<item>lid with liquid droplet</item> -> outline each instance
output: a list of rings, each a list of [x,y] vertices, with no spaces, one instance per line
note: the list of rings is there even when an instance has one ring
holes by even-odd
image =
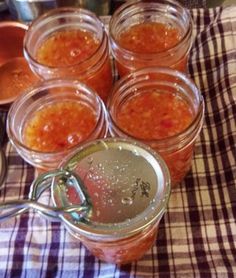
[[[93,141],[84,145],[62,163],[62,167],[79,175],[86,188],[91,199],[92,207],[91,213],[82,220],[77,221],[76,213],[72,213],[70,217],[66,216],[62,219],[69,228],[82,235],[90,237],[94,239],[111,240],[114,238],[124,238],[140,231],[149,225],[160,220],[166,208],[168,202],[170,191],[170,179],[168,170],[162,158],[150,148],[145,145],[131,140],[116,138],[110,138]],[[53,199],[56,206],[65,206],[80,203],[80,198],[72,187],[68,187],[67,190],[63,189],[55,182],[53,186]]]

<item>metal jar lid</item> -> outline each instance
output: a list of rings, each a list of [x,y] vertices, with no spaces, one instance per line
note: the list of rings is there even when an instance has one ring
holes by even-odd
[[[116,138],[108,138],[90,142],[82,146],[62,162],[61,167],[79,176],[85,188],[90,199],[91,207],[90,211],[81,218],[81,214],[77,214],[75,211],[70,214],[61,214],[60,217],[67,227],[74,232],[95,240],[108,240],[121,239],[135,234],[141,231],[148,226],[157,223],[161,218],[166,209],[170,193],[170,179],[169,172],[163,160],[159,155],[146,145],[131,140]],[[79,194],[74,187],[54,179],[52,186],[51,186],[53,202],[56,207],[65,207],[77,205],[81,202]]]

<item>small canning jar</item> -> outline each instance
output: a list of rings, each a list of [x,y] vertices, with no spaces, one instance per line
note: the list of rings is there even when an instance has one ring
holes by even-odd
[[[170,178],[168,169],[162,158],[148,146],[130,139],[114,138],[106,138],[84,144],[73,153],[64,159],[60,167],[78,175],[82,181],[90,198],[91,210],[81,222],[79,219],[79,215],[73,214],[69,216],[65,214],[61,218],[69,232],[78,239],[99,259],[110,263],[125,264],[141,258],[155,243],[159,224],[167,208],[170,192]],[[53,188],[53,200],[56,207],[66,207],[80,203],[79,196],[73,188],[67,188],[66,194],[62,194],[62,187],[55,184]]]
[[[110,132],[112,136],[129,137],[143,142],[147,144],[162,155],[170,171],[172,183],[172,187],[180,183],[191,167],[191,163],[194,150],[194,144],[203,124],[204,114],[204,100],[196,86],[185,74],[169,68],[157,68],[153,67],[138,70],[120,79],[114,87],[108,102],[108,110],[110,125]]]
[[[117,9],[111,18],[109,28],[112,53],[115,59],[117,67],[120,77],[137,69],[153,66],[159,66],[170,67],[185,72],[187,71],[187,62],[189,51],[191,47],[192,25],[191,17],[189,11],[178,2],[173,0],[148,1],[142,0],[128,1]]]
[[[64,157],[70,152],[75,149],[83,142],[106,137],[108,130],[107,112],[104,104],[98,95],[85,85],[77,81],[56,79],[42,82],[31,88],[17,98],[10,108],[7,119],[7,131],[9,139],[18,152],[21,157],[39,170],[45,171],[55,169]]]
[[[155,244],[158,231],[159,224],[167,208],[170,194],[170,177],[168,169],[162,158],[148,146],[129,139],[115,138],[106,138],[84,143],[63,159],[58,169],[39,175],[31,185],[28,199],[22,200],[12,200],[6,203],[0,203],[0,220],[7,219],[25,212],[32,208],[49,219],[62,222],[68,230],[75,238],[75,244],[84,244],[97,258],[110,263],[125,264],[139,259]],[[43,192],[50,188],[53,206],[46,205],[39,200]]]
[[[85,9],[65,7],[52,10],[44,14],[33,21],[26,33],[24,43],[24,54],[34,72],[44,79],[59,78],[72,78],[83,82],[97,92],[105,102],[113,84],[113,80],[109,54],[108,38],[103,24],[95,14]]]

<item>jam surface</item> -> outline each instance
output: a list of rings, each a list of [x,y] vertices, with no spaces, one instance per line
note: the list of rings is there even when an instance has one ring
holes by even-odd
[[[184,177],[191,167],[191,159],[192,161],[194,143],[176,149],[172,152],[166,151],[165,147],[160,149],[155,143],[156,140],[160,139],[164,140],[173,136],[178,136],[178,134],[187,129],[192,122],[194,117],[194,112],[192,111],[190,106],[185,100],[173,93],[162,93],[153,91],[138,95],[127,101],[119,110],[116,116],[118,126],[129,135],[135,137],[140,140],[154,140],[154,141],[150,142],[150,146],[155,150],[161,154],[169,169],[171,175],[172,187],[176,186]],[[167,148],[171,146],[166,145]]]
[[[181,39],[181,37],[178,29],[159,22],[144,22],[130,27],[130,28],[120,34],[120,36],[118,40],[121,46],[126,49],[134,52],[141,53],[155,53],[163,51],[171,48],[175,46]]]
[[[178,134],[189,126],[193,119],[193,113],[190,106],[182,99],[173,93],[166,93],[162,94],[158,92],[152,91],[154,92],[138,95],[127,101],[120,109],[117,115],[117,122],[120,127],[130,135],[143,140],[162,139]]]
[[[82,103],[69,101],[55,103],[45,106],[41,109],[35,112],[31,119],[26,124],[24,131],[24,140],[26,145],[31,148],[38,151],[47,152],[61,151],[69,148],[85,140],[91,133],[95,127],[96,123],[96,115],[88,106]]]
[[[71,30],[59,31],[57,32],[42,43],[37,52],[37,61],[48,66],[57,67],[61,67],[65,66],[74,65],[85,60],[95,53],[99,46],[99,42],[90,32],[83,30],[78,29],[76,30]]]
[[[103,101],[106,101],[112,86],[113,80],[109,55],[108,46],[106,51],[101,54],[99,49],[100,43],[90,32],[78,29],[76,30],[71,30],[59,31],[57,32],[42,43],[36,54],[36,58],[38,62],[47,66],[58,68],[55,72],[51,73],[47,78],[53,78],[57,77],[68,78],[66,77],[77,79],[81,81],[93,89],[101,97]],[[102,55],[99,60],[98,57],[99,55]],[[83,60],[87,63],[82,64]],[[45,74],[47,77],[47,70]]]

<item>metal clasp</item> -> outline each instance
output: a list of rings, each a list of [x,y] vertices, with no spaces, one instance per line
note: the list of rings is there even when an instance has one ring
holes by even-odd
[[[3,203],[0,203],[0,213],[0,221],[2,221],[26,212],[27,210],[31,208],[52,220],[59,220],[61,215],[70,214],[76,212],[77,220],[83,217],[88,214],[91,209],[91,205],[90,198],[79,176],[72,172],[64,169],[52,171],[40,175],[35,179],[31,186],[31,190],[28,199],[20,200],[16,200]],[[60,183],[73,185],[80,197],[81,203],[77,205],[70,205],[62,207],[56,207],[50,206],[43,204],[38,201],[43,192],[51,187],[54,178],[58,178]]]

